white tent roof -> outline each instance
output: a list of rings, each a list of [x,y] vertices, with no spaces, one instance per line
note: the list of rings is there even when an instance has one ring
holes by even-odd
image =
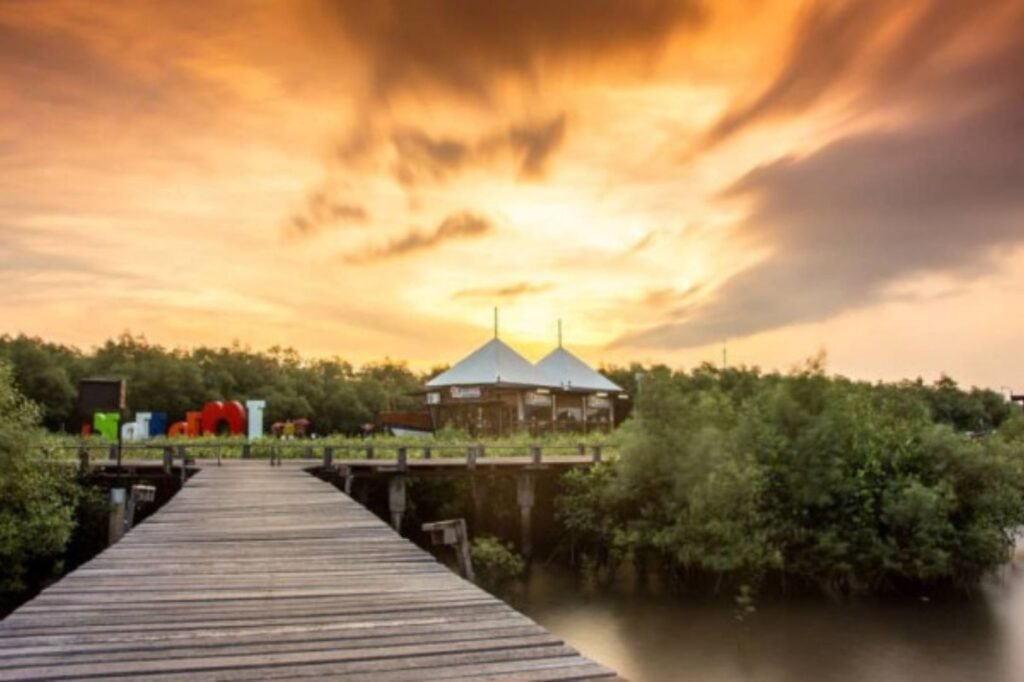
[[[570,352],[559,346],[538,362],[536,366],[552,381],[557,385],[566,390],[579,390],[621,392],[623,389],[592,368]]]
[[[494,338],[438,376],[427,382],[426,386],[430,388],[460,385],[493,385],[498,384],[555,387],[559,385],[498,338]]]

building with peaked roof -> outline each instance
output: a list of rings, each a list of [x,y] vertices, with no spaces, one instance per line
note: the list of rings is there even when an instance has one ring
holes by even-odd
[[[445,371],[426,382],[422,390],[425,405],[423,411],[380,414],[380,423],[395,431],[429,431],[451,426],[475,436],[499,436],[522,430],[534,435],[547,432],[609,430],[616,424],[616,400],[627,397],[622,388],[599,373],[562,346],[560,320],[558,347],[534,365],[498,337],[497,312],[496,308],[494,337]]]
[[[539,361],[535,366],[540,370],[563,391],[618,392],[623,392],[622,388],[592,368],[582,360],[560,345]]]
[[[572,429],[574,425],[581,431],[608,429],[616,424],[615,405],[617,399],[626,397],[622,388],[595,370],[561,345],[561,334],[559,334],[559,345],[535,365],[558,387],[552,393],[553,429],[558,430]]]
[[[464,430],[473,435],[504,435],[520,428],[541,416],[548,423],[551,419],[551,391],[558,386],[544,373],[496,336],[448,369],[425,384],[425,401],[434,429],[450,426]]]

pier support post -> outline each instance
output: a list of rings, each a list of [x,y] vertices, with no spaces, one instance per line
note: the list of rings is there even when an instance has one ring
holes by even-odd
[[[401,533],[401,526],[403,514],[406,509],[406,484],[405,477],[401,475],[391,476],[388,482],[389,494],[389,510],[391,517],[391,524],[396,532]]]
[[[432,545],[438,545],[451,546],[455,550],[460,574],[469,581],[475,582],[475,575],[473,570],[468,532],[464,518],[423,524],[422,530],[430,534]]]
[[[155,487],[148,485],[132,485],[127,505],[127,510],[124,516],[124,521],[123,532],[129,531],[134,525],[135,512],[138,505],[144,502],[152,502],[155,498]]]
[[[474,472],[470,471],[470,487],[471,497],[473,504],[473,517],[472,521],[475,534],[479,535],[483,526],[483,492],[479,489],[480,485],[478,481],[478,477]]]
[[[521,552],[528,561],[532,555],[532,509],[535,497],[535,476],[531,473],[522,473],[517,479],[517,499],[521,514]]]
[[[335,469],[343,481],[343,492],[350,497],[352,496],[353,481],[354,477],[350,468],[344,465],[340,465]]]
[[[124,533],[126,492],[124,488],[112,488],[110,492],[109,514],[108,527],[108,546],[113,545],[120,540]]]

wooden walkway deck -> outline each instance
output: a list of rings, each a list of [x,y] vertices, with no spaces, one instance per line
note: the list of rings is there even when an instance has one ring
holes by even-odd
[[[493,679],[508,680],[574,680],[613,676],[612,672],[586,659],[543,628],[450,571],[335,488],[294,467],[269,468],[265,463],[228,463],[200,470],[170,502],[113,546],[48,589],[0,623],[0,679],[110,678],[253,680],[319,678],[385,680]]]

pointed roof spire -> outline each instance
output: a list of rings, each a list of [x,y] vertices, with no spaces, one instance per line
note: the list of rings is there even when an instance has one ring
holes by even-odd
[[[545,374],[552,381],[565,390],[621,392],[622,388],[595,370],[582,360],[563,347],[562,321],[559,317],[558,324],[558,346],[534,365]]]
[[[494,338],[458,362],[445,372],[427,382],[426,387],[431,388],[458,385],[508,385],[530,387],[558,387],[557,383],[502,341]]]

